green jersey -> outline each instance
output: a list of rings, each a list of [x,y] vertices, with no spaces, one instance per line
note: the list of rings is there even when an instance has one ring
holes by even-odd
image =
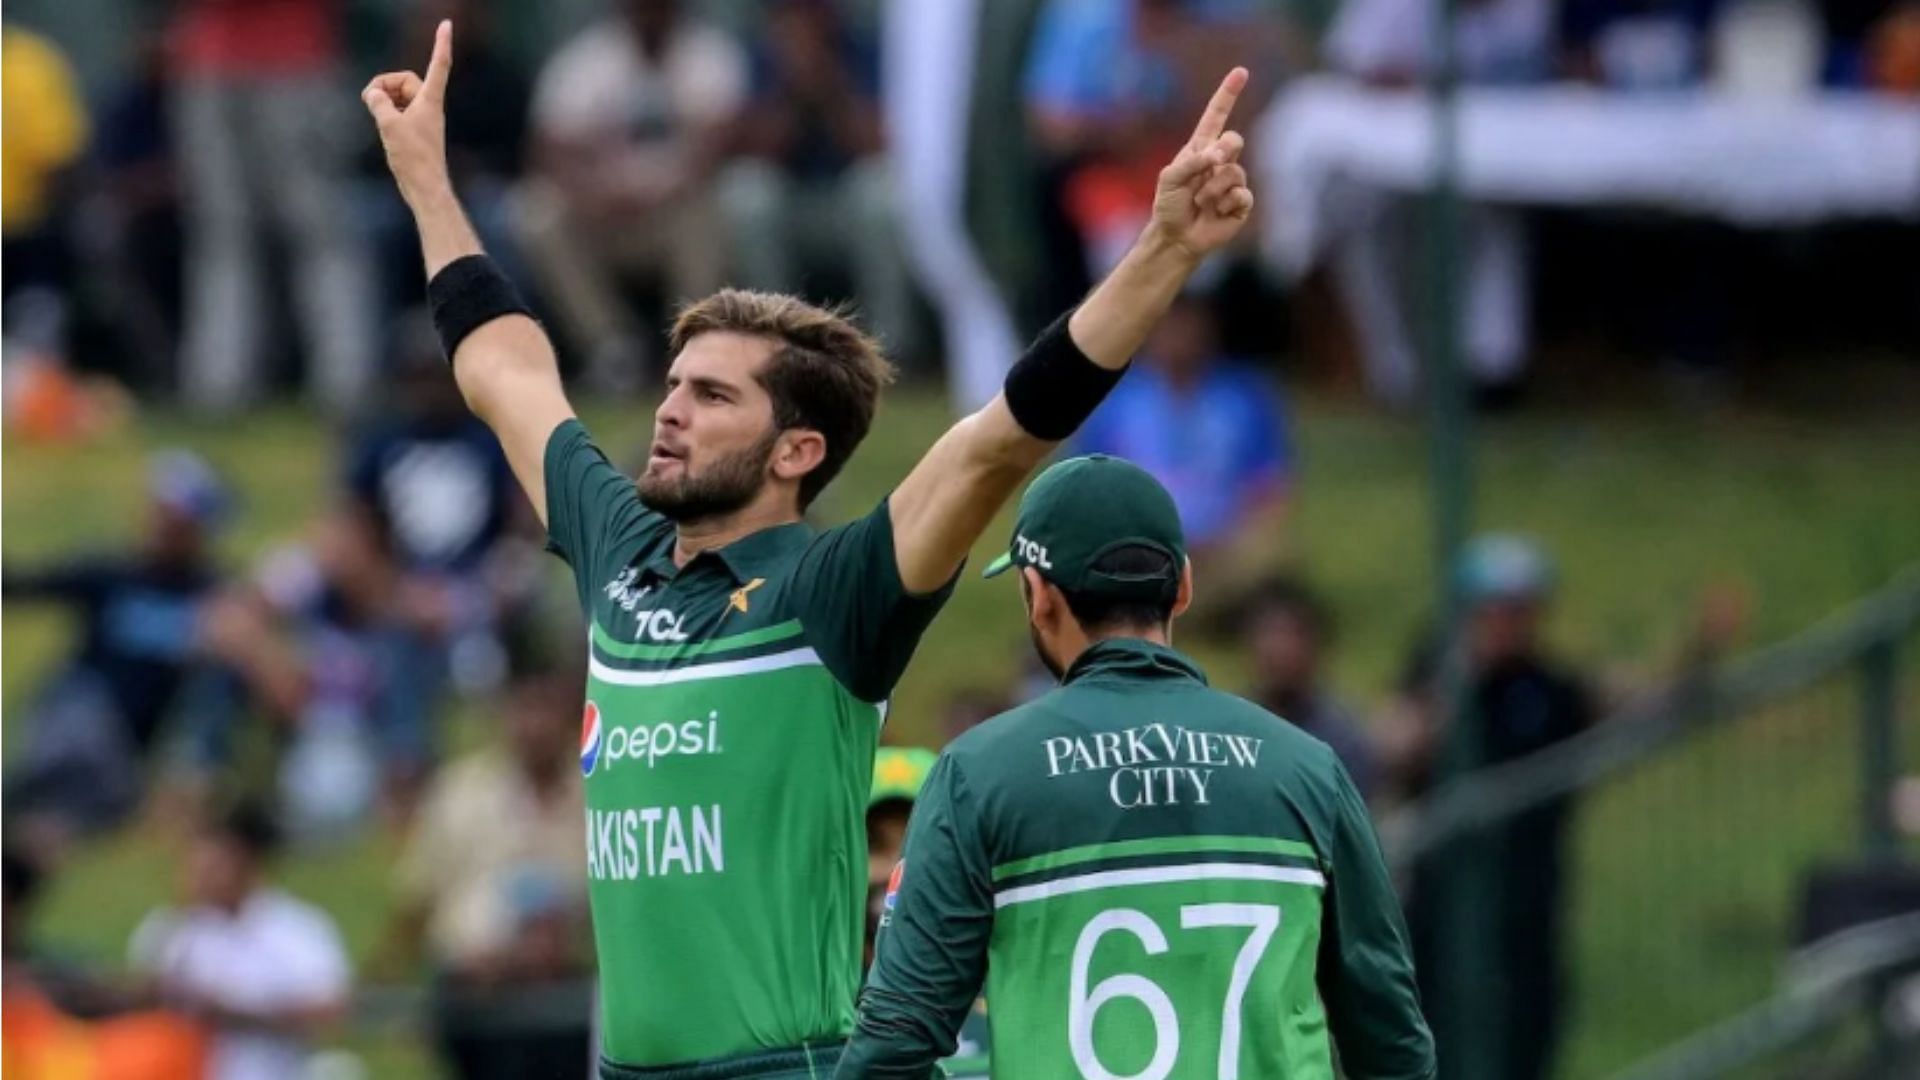
[[[572,566],[587,619],[591,653],[581,747],[590,896],[600,975],[603,1056],[612,1064],[644,1068],[839,1041],[851,1031],[863,938],[866,883],[865,810],[884,704],[919,638],[949,592],[912,597],[899,579],[886,503],[855,523],[818,534],[799,523],[767,529],[675,567],[673,524],[642,505],[632,480],[611,466],[577,421],[567,421],[548,440],[545,475],[550,544]]]
[[[902,860],[893,880],[857,1030],[836,1076],[923,1076],[951,1042],[984,979],[995,1079],[1164,1080],[1169,1077],[1332,1079],[1335,1044],[1346,1077],[1432,1078],[1436,1068],[1431,1036],[1420,1009],[1404,925],[1364,806],[1329,747],[1247,701],[1209,689],[1199,669],[1172,649],[1128,639],[1095,644],[1071,667],[1062,688],[960,736],[936,764],[915,807]]]

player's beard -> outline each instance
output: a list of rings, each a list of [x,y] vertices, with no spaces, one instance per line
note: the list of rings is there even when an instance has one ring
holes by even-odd
[[[657,478],[643,472],[637,483],[642,502],[678,525],[724,517],[745,507],[757,496],[767,479],[767,469],[779,432],[771,427],[764,436],[749,447],[722,456],[697,473],[685,462],[678,476]]]
[[[1065,674],[1065,668],[1050,655],[1044,643],[1037,627],[1030,620],[1029,625],[1030,634],[1035,651],[1042,663],[1057,682],[1061,681]]]
[[[1061,665],[1049,654],[1037,625],[1033,620],[1032,597],[1030,586],[1026,578],[1024,571],[1020,571],[1022,596],[1027,611],[1030,636],[1035,652],[1044,666],[1058,683],[1064,678],[1065,668]]]

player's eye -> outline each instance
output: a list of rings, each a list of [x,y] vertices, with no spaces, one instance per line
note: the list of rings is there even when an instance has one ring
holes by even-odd
[[[702,400],[709,403],[723,403],[728,400],[724,394],[718,390],[710,387],[701,390],[699,395]]]

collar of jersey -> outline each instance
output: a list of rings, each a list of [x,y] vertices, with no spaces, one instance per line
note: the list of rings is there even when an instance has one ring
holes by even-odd
[[[1197,664],[1172,648],[1139,639],[1122,638],[1103,640],[1092,645],[1080,655],[1070,667],[1062,681],[1063,685],[1087,678],[1110,674],[1136,678],[1187,678],[1205,685],[1208,679]]]
[[[757,577],[764,578],[803,548],[812,537],[812,529],[803,522],[793,522],[759,530],[723,547],[705,552],[687,565],[692,566],[699,558],[710,555],[723,565],[737,583],[744,583]],[[673,564],[674,537],[669,533],[665,546],[646,563],[647,569],[659,578],[672,579],[682,569]]]

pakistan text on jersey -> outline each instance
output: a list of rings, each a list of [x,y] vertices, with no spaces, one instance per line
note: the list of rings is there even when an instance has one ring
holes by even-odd
[[[654,806],[605,811],[587,810],[587,857],[589,876],[597,880],[635,880],[673,875],[693,875],[725,872],[721,806],[685,806]]]
[[[1254,768],[1264,740],[1253,736],[1200,731],[1157,722],[1113,732],[1099,732],[1086,736],[1056,736],[1044,740],[1048,777],[1110,771],[1108,794],[1114,804],[1124,809],[1185,804],[1206,805],[1213,772],[1219,767]]]

